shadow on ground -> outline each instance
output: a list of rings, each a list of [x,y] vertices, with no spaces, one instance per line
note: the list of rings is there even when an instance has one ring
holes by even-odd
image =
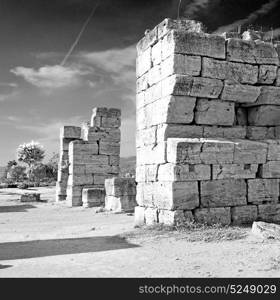
[[[5,269],[13,266],[11,265],[4,265],[0,264],[0,269]]]
[[[97,237],[78,238],[66,239],[62,239],[40,240],[21,242],[16,242],[0,243],[0,260],[8,260],[21,259],[50,256],[70,254],[87,253],[122,249],[138,247],[140,246],[133,244],[129,243],[123,238],[116,236],[99,236]]]
[[[27,212],[28,209],[35,208],[35,206],[29,204],[25,204],[23,205],[14,205],[10,206],[8,205],[4,206],[0,206],[0,213],[15,212]]]

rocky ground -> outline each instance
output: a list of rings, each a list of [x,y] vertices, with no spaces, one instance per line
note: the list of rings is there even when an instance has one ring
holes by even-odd
[[[54,202],[54,188],[34,188],[33,191],[40,191],[43,202],[29,203],[22,203],[18,200],[20,193],[25,192],[17,189],[0,189],[0,277],[280,277],[280,242],[273,240],[262,240],[251,235],[249,227],[245,228],[234,227],[226,228],[214,227],[210,228],[198,227],[173,230],[158,227],[137,229],[133,228],[133,215],[127,214],[114,214],[103,212],[99,212],[94,209],[72,208]]]

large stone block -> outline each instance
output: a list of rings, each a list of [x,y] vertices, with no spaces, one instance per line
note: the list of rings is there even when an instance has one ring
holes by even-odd
[[[152,182],[157,180],[157,176],[159,165],[157,164],[153,164],[149,165],[137,165],[136,168],[136,181],[139,182]]]
[[[62,126],[60,130],[60,138],[80,139],[81,137],[81,127],[73,126]]]
[[[261,142],[257,141],[245,140],[239,139],[241,140],[235,139],[237,140],[234,140],[235,145],[234,152],[234,163],[241,164],[239,163],[247,164],[262,163],[266,162],[267,150],[268,147],[266,143]]]
[[[159,210],[158,218],[160,223],[171,226],[181,224],[185,222],[192,222],[193,220],[193,216],[191,211],[188,211],[186,215],[183,210],[177,210],[173,211],[167,210]]]
[[[270,140],[264,141],[268,143],[268,152],[267,159],[270,160],[280,160],[280,141],[279,139],[277,140]]]
[[[263,178],[280,178],[280,160],[276,161],[269,161],[261,166],[260,172],[260,176]]]
[[[136,157],[137,165],[154,164],[166,163],[166,142],[160,142],[155,146],[151,145],[136,149]]]
[[[279,196],[279,180],[277,179],[252,179],[248,180],[248,202],[253,203],[259,204],[263,202],[278,202]]]
[[[135,179],[133,178],[128,178],[114,177],[105,180],[105,187],[106,195],[109,195],[117,197],[127,195],[136,195],[136,186]]]
[[[176,74],[186,75],[193,76],[199,76],[201,71],[201,57],[199,56],[193,56],[178,54],[175,53],[171,55],[161,63],[161,78],[163,79],[171,75]]]
[[[137,78],[138,78],[147,72],[148,72],[152,65],[151,51],[151,47],[150,47],[145,50],[137,57],[136,62],[136,74]]]
[[[167,164],[159,165],[158,172],[158,180],[161,181],[188,181],[207,180],[211,178],[211,170],[210,165],[204,165],[200,164],[192,165],[186,164],[188,165],[179,165],[168,163]]]
[[[245,180],[237,179],[229,179],[225,180],[221,180],[201,181],[201,207],[212,207],[233,206],[246,205],[246,199],[247,189]]]
[[[167,161],[173,163],[194,164],[198,164],[202,163],[206,164],[229,163],[233,163],[234,143],[230,141],[221,139],[176,139],[170,138],[167,142]]]
[[[223,37],[216,35],[212,35],[200,32],[200,33],[193,32],[175,31],[171,31],[163,38],[163,44],[162,49],[163,57],[167,57],[172,53],[177,53],[193,55],[206,56],[216,58],[225,58],[225,40]]]
[[[93,175],[91,174],[77,174],[79,175],[74,174],[70,174],[68,178],[68,185],[89,185],[94,183],[93,180]]]
[[[126,211],[124,212],[133,211],[135,207],[137,204],[135,198],[137,197],[134,195],[126,195],[118,196],[106,195],[105,200],[105,209],[111,211],[115,212],[119,212]]]
[[[274,105],[263,105],[254,107],[248,109],[248,119],[249,125],[260,126],[279,126],[280,124],[280,106]]]
[[[267,64],[278,65],[279,60],[278,59],[278,55],[273,45],[273,44],[264,42],[260,43],[256,43],[252,41],[247,41],[239,39],[229,39],[227,42],[227,60],[233,61],[257,64]]]
[[[222,165],[213,165],[212,170],[212,176],[213,180],[224,179],[240,179],[255,178],[258,170],[258,164],[226,164]]]
[[[262,89],[258,86],[254,86],[236,83],[235,82],[225,81],[224,87],[223,91],[221,95],[221,99],[235,102],[240,103],[255,103],[260,94],[260,89]]]
[[[258,80],[258,66],[254,66],[249,64],[236,63],[225,61],[210,58],[206,57],[203,57],[202,64],[202,76],[205,77],[220,79],[225,80],[229,80],[242,83],[255,84]]]
[[[202,138],[203,136],[203,127],[201,126],[189,125],[190,126],[171,124],[162,124],[157,127],[157,141],[165,141],[169,138],[198,138],[198,137]]]
[[[275,105],[280,105],[280,87],[272,86],[262,86],[260,90],[260,94],[256,102],[251,106],[260,105],[270,105],[268,104]]]
[[[157,142],[157,135],[156,137],[157,130],[157,126],[153,126],[144,129],[138,130],[136,132],[136,146],[137,148],[144,147],[150,145],[155,145]]]
[[[105,201],[105,195],[104,188],[99,188],[95,187],[93,188],[83,188],[82,193],[82,201],[83,207],[94,207],[103,205]]]
[[[258,205],[258,219],[269,222],[278,223],[280,222],[280,204],[265,204],[263,205]]]
[[[137,113],[141,115],[137,119],[137,129],[145,128],[156,125],[164,123],[177,123],[188,124],[192,122],[194,114],[193,112],[197,98],[185,96],[168,96],[153,102],[139,109]]]
[[[235,224],[250,224],[256,220],[258,216],[258,210],[256,205],[249,205],[245,206],[234,207],[231,209],[232,219],[232,223]]]
[[[274,80],[275,81],[277,74],[277,66],[271,65],[261,65],[259,69],[258,83],[267,84],[273,84]]]
[[[235,114],[234,103],[225,101],[205,99],[198,99],[196,107],[195,116],[195,120],[196,124],[217,125],[225,125],[232,126],[234,122]]]
[[[134,224],[136,227],[143,226],[145,223],[145,208],[140,206],[136,206],[134,210]]]
[[[159,209],[167,209],[171,210],[182,209],[190,210],[195,208],[199,206],[199,202],[198,183],[194,181],[187,182],[161,182],[145,183],[141,183],[137,185],[137,203],[142,206],[156,207]]]
[[[162,96],[171,95],[179,95],[196,97],[207,98],[218,98],[223,88],[223,83],[221,80],[201,77],[193,77],[186,75],[173,75],[168,77],[162,81]]]
[[[203,137],[206,138],[217,138],[236,139],[240,139],[245,138],[246,134],[246,128],[241,126],[228,127],[206,126],[204,127],[203,128]]]
[[[99,144],[99,154],[110,155],[119,155],[120,153],[120,145],[119,143],[105,142],[104,142],[101,140]]]
[[[66,200],[68,205],[71,206],[82,206],[82,192],[83,186],[73,185],[68,185],[67,188],[67,195]]]
[[[275,137],[275,127],[266,127],[252,126],[248,126],[247,129],[247,138],[250,139],[255,140],[274,139]]]
[[[223,207],[219,208],[199,208],[194,210],[194,216],[195,220],[199,223],[205,223],[209,225],[216,224],[228,225],[231,223],[231,219],[230,208],[228,207],[225,208]]]

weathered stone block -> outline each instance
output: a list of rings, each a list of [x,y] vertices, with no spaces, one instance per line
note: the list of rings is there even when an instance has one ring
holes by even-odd
[[[91,174],[70,174],[68,178],[68,185],[81,185],[86,184],[84,185],[89,185],[94,183],[93,180],[93,175]]]
[[[258,205],[258,219],[269,222],[278,223],[280,222],[280,204],[265,204],[263,205]]]
[[[60,138],[80,139],[81,137],[81,127],[73,126],[62,126],[60,130]]]
[[[253,104],[251,105],[269,105],[267,104],[276,105],[280,105],[280,87],[272,86],[262,86],[260,92],[260,94],[256,102]]]
[[[169,95],[178,95],[198,97],[207,98],[218,98],[221,93],[223,87],[223,83],[221,80],[208,78],[198,77],[193,77],[186,75],[173,75],[168,77],[162,81],[162,96]]]
[[[233,125],[235,116],[234,103],[232,102],[227,102],[218,100],[202,99],[198,99],[196,107],[195,116],[195,120],[196,124],[217,125],[226,125],[230,126]]]
[[[74,185],[68,185],[67,188],[67,195],[66,200],[68,205],[71,206],[82,206],[82,192],[83,186],[77,186],[79,185],[72,186]]]
[[[166,57],[171,52],[193,55],[205,56],[217,58],[225,58],[225,40],[223,37],[216,35],[210,35],[202,32],[198,33],[194,32],[174,31],[170,31],[163,40],[163,55]],[[167,43],[169,45],[168,49],[165,48]],[[166,54],[164,53],[166,50]]]
[[[199,76],[201,71],[201,57],[199,56],[191,56],[179,54],[175,53],[171,55],[161,63],[161,78],[163,79],[171,75],[176,74],[186,75],[193,76]]]
[[[236,63],[225,61],[218,60],[206,57],[203,57],[202,64],[202,76],[205,77],[220,79],[225,80],[229,80],[242,83],[255,84],[258,80],[258,67],[248,64]]]
[[[151,67],[152,66],[151,51],[151,47],[149,47],[141,53],[142,54],[138,56],[136,60],[136,74],[137,78],[138,78],[148,71]]]
[[[255,163],[263,163],[266,161],[267,151],[268,145],[265,143],[257,141],[245,140],[239,139],[241,140],[235,139],[237,140],[234,140],[235,145],[234,152],[234,163],[254,164]]]
[[[280,124],[280,106],[272,105],[263,105],[254,107],[248,109],[248,121],[250,125],[261,126],[279,126]]]
[[[153,126],[151,127],[139,130],[136,131],[136,146],[137,148],[144,147],[150,145],[155,145],[157,141],[156,137],[157,127],[158,126]]]
[[[159,216],[158,214],[159,223],[160,223],[171,226],[181,224],[187,221],[191,222],[193,218],[191,212],[189,212],[190,214],[186,217],[183,210],[177,210],[173,211],[167,210],[159,210]]]
[[[270,160],[280,160],[280,140],[268,140],[264,142],[267,142],[268,144],[268,154],[267,159]]]
[[[249,205],[245,206],[234,207],[231,209],[232,219],[232,223],[235,224],[250,224],[256,220],[258,216],[258,210],[256,205]]]
[[[164,123],[179,123],[188,124],[192,122],[194,114],[193,112],[197,98],[185,96],[168,96],[147,105],[139,109],[137,113],[141,115],[137,120],[137,129],[145,128],[156,125]]]
[[[137,165],[150,164],[156,164],[165,163],[166,161],[166,142],[160,142],[155,146],[151,146],[151,145],[136,149],[137,163]]]
[[[271,139],[275,138],[275,128],[273,127],[264,127],[248,126],[247,129],[247,137],[248,139],[257,140]]]
[[[203,126],[199,126],[189,125],[190,126],[171,124],[162,124],[157,127],[157,141],[165,141],[169,138],[192,138],[203,137]]]
[[[101,122],[101,127],[106,128],[119,128],[121,125],[121,120],[120,118],[112,117],[102,117]]]
[[[23,194],[22,194],[20,198],[20,202],[35,202],[40,201],[40,193],[25,193]]]
[[[137,165],[136,168],[136,181],[139,182],[152,182],[157,180],[157,174],[159,165],[157,164],[153,164],[149,165]]]
[[[169,163],[161,165],[159,165],[158,172],[158,180],[161,181],[189,181],[206,180],[210,179],[211,175],[211,170],[210,165],[203,165],[199,164],[193,165],[186,164],[188,165],[177,165]]]
[[[109,195],[117,197],[127,195],[136,195],[136,186],[135,179],[133,178],[128,178],[112,177],[114,178],[106,179],[105,181],[105,185],[106,195]]]
[[[233,206],[246,205],[246,197],[247,191],[246,184],[245,180],[237,179],[224,179],[226,180],[221,180],[201,181],[201,203],[202,207],[212,207]]]
[[[261,87],[242,84],[234,83],[229,81],[225,81],[224,87],[223,91],[221,95],[221,99],[224,100],[233,101],[239,103],[255,103],[260,94],[260,88]]]
[[[252,203],[273,202],[278,202],[279,194],[279,180],[277,179],[251,179],[249,180],[248,181],[248,202]]]
[[[96,188],[83,188],[82,193],[82,201],[83,207],[91,207],[100,206],[104,204],[105,200],[105,195],[104,188],[100,188],[94,187]]]
[[[195,220],[199,223],[205,223],[209,225],[216,224],[229,225],[231,222],[231,218],[230,209],[231,208],[227,207],[226,208],[222,207],[223,208],[199,208],[194,210],[194,216]]]
[[[232,163],[233,159],[234,148],[234,144],[233,142],[221,139],[220,140],[216,139],[215,140],[207,139],[176,139],[170,138],[167,142],[167,161],[173,163],[177,163],[198,164],[203,163],[207,164],[218,163]]]
[[[157,223],[158,223],[158,209],[154,208],[148,207],[147,208],[146,207],[144,212],[145,220],[145,224],[148,225],[153,225]]]
[[[274,80],[275,81],[277,74],[277,66],[269,65],[261,65],[259,69],[258,83],[267,84],[273,84]]]
[[[238,179],[255,178],[258,170],[258,164],[226,164],[222,165],[213,165],[212,170],[212,176],[213,180],[220,179]]]
[[[148,71],[147,76],[147,81],[148,87],[149,87],[157,83],[161,80],[162,76],[162,67],[161,65],[158,65],[154,66]]]
[[[267,64],[278,65],[278,57],[277,53],[275,49],[271,43],[256,43],[252,41],[246,41],[239,39],[229,39],[227,43],[227,59],[231,61],[243,62],[248,63]]]
[[[165,182],[141,183],[137,185],[137,197],[136,199],[138,204],[152,207],[156,207],[159,209],[167,209],[171,210],[182,209],[190,210],[195,208],[199,206],[198,184],[194,181],[187,182]]]
[[[203,126],[203,137],[206,138],[218,138],[235,139],[239,139],[245,138],[246,134],[246,128],[244,127],[238,126],[226,128],[226,127],[209,126],[205,126],[204,128]]]
[[[276,161],[270,161],[262,165],[261,164],[260,175],[263,178],[280,178],[280,160]]]
[[[103,142],[102,139],[99,144],[99,154],[110,155],[119,155],[120,153],[120,144],[118,143]]]
[[[126,211],[124,212],[133,211],[135,207],[137,204],[135,199],[136,197],[136,195],[126,195],[118,196],[106,195],[105,200],[105,209],[111,211],[115,212],[119,212]]]

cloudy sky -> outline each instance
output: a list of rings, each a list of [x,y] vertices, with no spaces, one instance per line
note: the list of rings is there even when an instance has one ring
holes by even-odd
[[[97,4],[98,0],[0,0],[0,32],[1,36],[0,61],[0,165],[4,165],[9,160],[15,158],[15,150],[20,143],[35,140],[43,143],[48,155],[58,151],[59,128],[63,125],[77,125],[90,118],[91,109],[96,106],[106,106],[122,108],[122,135],[121,156],[134,156],[135,130],[135,45],[147,28],[152,28],[166,17],[176,18],[179,0],[141,0],[137,1],[127,0],[100,0],[96,11],[82,35],[74,50],[63,65],[62,62],[93,8]],[[218,32],[235,29],[239,24],[245,27],[252,24],[260,25],[267,30],[273,29],[275,34],[279,33],[280,23],[280,5],[278,0],[265,1],[261,0],[181,0],[180,15],[202,21],[210,32]]]

